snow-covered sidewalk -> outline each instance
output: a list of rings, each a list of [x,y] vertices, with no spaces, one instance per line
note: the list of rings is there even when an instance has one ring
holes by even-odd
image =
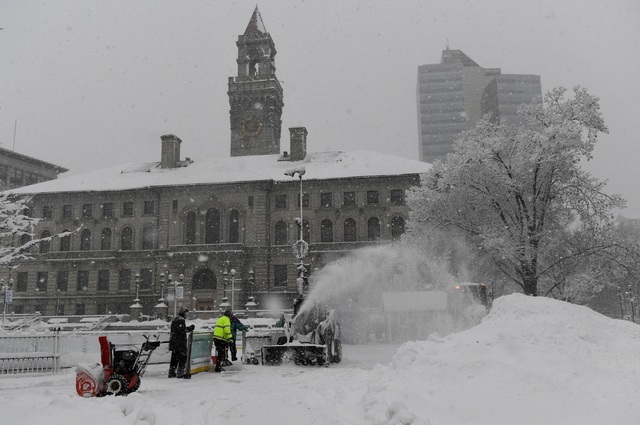
[[[398,348],[390,345],[344,346],[343,363],[327,367],[233,365],[221,374],[201,373],[188,380],[166,379],[166,365],[151,365],[143,379],[141,390],[126,397],[82,398],[75,393],[75,373],[72,369],[55,376],[25,377],[7,376],[0,378],[0,406],[3,423],[14,425],[70,425],[143,424],[156,425],[271,424],[356,425],[360,424],[467,425],[568,425],[636,425],[640,423],[640,325],[607,318],[585,308],[549,299],[510,295],[496,300],[492,311],[480,325],[466,331],[444,337],[433,335],[426,341],[409,342]]]

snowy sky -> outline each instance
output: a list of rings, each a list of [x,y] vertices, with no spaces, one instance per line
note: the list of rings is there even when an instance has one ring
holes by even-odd
[[[283,83],[284,101],[282,150],[288,150],[288,127],[307,126],[309,151],[368,149],[418,159],[417,115],[415,97],[417,66],[438,62],[444,46],[462,50],[483,67],[500,67],[503,73],[540,74],[544,91],[557,86],[582,85],[601,98],[601,107],[611,135],[603,136],[588,169],[598,177],[609,180],[608,190],[628,198],[629,206],[623,215],[640,218],[640,192],[634,189],[640,176],[635,160],[640,152],[634,132],[640,110],[638,79],[640,72],[640,3],[635,0],[613,0],[609,2],[496,0],[484,1],[407,0],[402,2],[362,0],[272,0],[258,4],[265,25],[277,45],[277,76]],[[161,134],[174,133],[183,140],[182,154],[192,158],[229,156],[228,77],[236,75],[237,35],[242,34],[256,5],[255,0],[182,2],[163,0],[60,1],[3,0],[0,5],[0,146],[10,149],[16,150],[69,168],[75,173],[127,162],[159,160]]]

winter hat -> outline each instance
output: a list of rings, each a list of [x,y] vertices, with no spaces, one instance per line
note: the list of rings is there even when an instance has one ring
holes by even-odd
[[[186,314],[190,311],[187,308],[183,307],[181,307],[179,313],[178,313],[181,317],[186,318]]]
[[[224,312],[224,316],[226,316],[230,318],[231,318],[233,314],[232,311],[233,310],[228,309]]]

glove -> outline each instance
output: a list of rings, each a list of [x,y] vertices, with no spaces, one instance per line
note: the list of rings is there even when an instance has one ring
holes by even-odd
[[[195,328],[195,325],[189,325],[191,326],[187,327],[187,331],[189,332],[193,332]]]

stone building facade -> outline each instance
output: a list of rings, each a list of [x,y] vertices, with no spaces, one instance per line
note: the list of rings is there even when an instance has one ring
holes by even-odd
[[[402,235],[409,214],[404,195],[431,166],[425,163],[367,151],[307,153],[307,130],[302,127],[289,128],[290,151],[280,153],[282,90],[265,94],[263,87],[276,85],[273,60],[275,49],[256,8],[245,34],[239,38],[238,49],[243,52],[257,39],[271,49],[267,65],[257,67],[248,86],[238,89],[236,84],[249,77],[242,71],[256,66],[242,63],[245,53],[238,54],[239,76],[230,81],[231,157],[202,160],[180,159],[181,140],[175,135],[161,136],[160,160],[90,172],[14,190],[16,194],[29,195],[32,215],[40,219],[33,236],[44,240],[32,250],[33,259],[14,263],[11,269],[0,272],[2,278],[13,281],[14,296],[11,312],[68,315],[128,313],[137,299],[144,314],[153,314],[161,298],[168,302],[170,314],[176,304],[214,313],[230,304],[235,311],[253,308],[278,310],[291,308],[297,293],[298,270],[292,245],[302,237],[310,246],[304,260],[313,283],[313,274],[330,262],[358,248],[393,241]],[[253,99],[263,99],[266,109],[252,109],[255,105],[238,99],[251,99],[251,86],[257,91]],[[179,300],[172,299],[176,286],[183,295]]]

